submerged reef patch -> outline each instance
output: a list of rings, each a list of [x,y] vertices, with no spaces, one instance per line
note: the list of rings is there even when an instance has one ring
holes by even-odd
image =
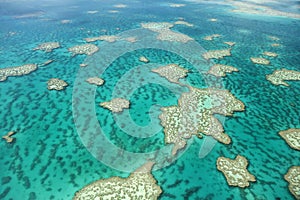
[[[265,51],[264,53],[263,51],[263,55],[265,55],[271,57],[276,57],[279,55],[277,53]]]
[[[119,8],[126,8],[128,6],[124,4],[117,4],[112,7]]]
[[[233,160],[223,157],[219,157],[217,160],[217,169],[223,173],[226,178],[228,185],[241,187],[242,188],[247,187],[251,184],[248,182],[254,182],[256,181],[255,176],[249,173],[248,169],[247,171],[248,162],[246,158],[242,156],[239,155]]]
[[[183,7],[187,5],[185,4],[180,4],[170,3],[169,6],[174,8]]]
[[[217,18],[211,18],[209,19],[208,20],[208,21],[215,22],[219,21],[218,20]]]
[[[271,46],[274,47],[278,47],[282,45],[278,43],[277,43],[272,43]]]
[[[194,25],[185,21],[181,20],[174,22],[175,25],[184,25],[189,27],[193,27]]]
[[[273,16],[277,16],[293,18],[300,18],[300,14],[296,13],[286,12],[278,10],[276,10],[270,7],[262,5],[260,5],[256,3],[244,2],[239,1],[229,0],[228,3],[236,8],[230,11],[233,12],[243,13],[259,15]]]
[[[204,40],[211,41],[216,38],[221,37],[221,35],[219,34],[213,34],[208,36],[207,36],[203,38]]]
[[[103,36],[89,38],[85,38],[85,41],[90,42],[100,41],[115,42],[118,38],[119,40],[119,37],[112,35],[101,35]]]
[[[127,37],[123,39],[125,40],[125,41],[133,43],[137,42],[137,38],[135,37]]]
[[[146,63],[150,62],[149,61],[149,59],[144,56],[140,56],[142,57],[139,57],[139,61]]]
[[[233,42],[227,41],[222,43],[226,44],[231,47],[235,45],[235,42]]]

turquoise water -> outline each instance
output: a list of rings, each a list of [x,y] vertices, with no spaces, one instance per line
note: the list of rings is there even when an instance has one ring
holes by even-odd
[[[229,74],[220,80],[222,87],[229,90],[246,105],[246,110],[223,119],[225,132],[232,138],[231,145],[216,144],[206,158],[199,159],[198,154],[203,141],[195,138],[185,152],[173,164],[152,172],[163,192],[160,199],[294,199],[288,190],[288,184],[283,178],[289,167],[300,164],[300,156],[298,152],[290,148],[278,134],[280,130],[291,128],[300,128],[300,82],[290,82],[290,87],[274,86],[265,79],[265,75],[281,68],[300,70],[300,40],[298,36],[300,28],[299,20],[290,18],[264,17],[226,12],[230,6],[212,4],[179,2],[187,5],[179,8],[171,8],[167,2],[154,1],[121,1],[127,8],[118,8],[112,7],[119,1],[34,2],[21,2],[16,1],[9,3],[0,1],[1,44],[0,49],[0,68],[23,65],[29,63],[42,63],[51,58],[56,61],[26,76],[18,77],[10,77],[4,82],[0,82],[0,131],[3,135],[12,130],[16,131],[14,144],[7,144],[3,139],[0,143],[1,152],[0,157],[1,178],[0,199],[71,199],[76,191],[92,181],[113,176],[127,177],[129,173],[114,169],[97,160],[86,147],[78,130],[74,118],[74,92],[80,64],[86,61],[87,56],[81,55],[72,57],[67,48],[86,42],[82,39],[106,34],[113,35],[140,28],[140,23],[153,22],[174,22],[182,17],[194,26],[175,25],[172,29],[192,37],[206,50],[228,48],[223,41],[235,41],[231,56],[213,62],[231,65],[239,69],[237,73]],[[165,146],[163,131],[157,120],[153,122],[158,131],[150,138],[131,137],[115,120],[117,116],[97,105],[101,102],[109,100],[117,83],[129,71],[147,66],[137,59],[143,54],[153,63],[160,65],[175,63],[183,65],[191,72],[184,81],[196,87],[206,87],[206,82],[193,65],[179,55],[160,49],[149,48],[127,52],[113,62],[102,75],[106,85],[95,89],[94,109],[96,117],[105,135],[112,143],[125,150],[138,153],[154,151]],[[181,89],[176,86],[166,87],[166,82],[157,83],[154,75],[144,74],[144,79],[153,78],[153,83],[144,85],[132,91],[130,97],[131,107],[128,111],[132,120],[139,126],[145,126],[151,122],[152,105],[168,106],[176,105]],[[249,171],[256,176],[257,182],[251,183],[249,188],[243,189],[228,186],[223,174],[216,169],[216,161],[219,156],[234,158],[239,154],[245,156],[249,162]],[[269,58],[272,65],[266,66],[251,64],[250,57],[259,55],[265,51],[271,51],[279,54],[278,58]],[[47,81],[52,77],[65,80],[70,85],[63,91],[47,91]],[[51,41],[59,41],[62,47],[49,53],[31,50],[39,44]],[[215,33],[223,36],[212,41],[206,41],[201,38]],[[279,37],[280,41],[272,41],[267,35]],[[100,51],[105,42],[97,41]],[[60,20],[71,20],[70,24],[62,24]],[[272,47],[271,43],[281,43],[281,47]],[[209,18],[217,18],[218,22],[209,22]],[[23,17],[30,12],[36,16]],[[94,10],[99,10],[94,14],[86,14]],[[110,13],[109,10],[118,10],[118,13]],[[79,111],[85,112],[84,108],[78,108]],[[93,126],[86,129],[91,132]]]

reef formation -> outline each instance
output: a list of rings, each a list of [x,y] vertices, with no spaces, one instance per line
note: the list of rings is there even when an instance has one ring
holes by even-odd
[[[255,176],[249,173],[248,169],[247,171],[248,162],[246,158],[242,156],[238,155],[234,160],[227,158],[223,157],[219,157],[217,160],[217,169],[223,173],[226,178],[228,185],[241,187],[242,188],[247,187],[251,184],[248,182],[254,182],[256,181]]]
[[[127,178],[113,177],[107,179],[103,179],[90,184],[86,186],[75,194],[73,200],[81,200],[86,199],[84,200],[97,199],[152,199],[154,200],[158,198],[162,192],[161,188],[157,185],[156,181],[152,175],[151,170],[154,164],[153,162],[149,162],[145,164],[145,165],[131,173]]]

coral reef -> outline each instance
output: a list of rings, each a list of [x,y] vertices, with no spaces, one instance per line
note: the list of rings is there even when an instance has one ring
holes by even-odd
[[[85,44],[81,45],[77,45],[68,49],[69,51],[73,53],[73,55],[82,54],[91,55],[98,51],[99,49],[96,45],[92,44]]]
[[[95,14],[99,12],[100,11],[94,10],[90,10],[92,11],[87,11],[87,14]]]
[[[56,78],[50,78],[52,79],[48,80],[47,84],[48,86],[48,90],[63,90],[69,85],[66,82],[60,79]]]
[[[217,22],[219,20],[215,18],[211,18],[209,19],[208,20],[208,21],[215,22]]]
[[[268,38],[275,41],[279,41],[280,39],[278,37],[274,36],[268,36]]]
[[[294,196],[296,199],[300,199],[300,166],[292,166],[288,171],[286,175],[284,176],[285,180],[289,182],[289,186],[288,186],[290,191]]]
[[[217,64],[213,65],[209,70],[208,73],[218,77],[222,77],[226,76],[226,73],[230,73],[239,71],[238,69],[232,66],[225,65],[221,64]]]
[[[41,66],[45,66],[55,61],[53,60],[48,60],[44,62]]]
[[[272,74],[266,75],[266,79],[272,83],[272,84],[276,85],[280,85],[289,86],[289,84],[284,81],[295,81],[300,80],[300,72],[298,71],[283,69],[279,69],[281,70],[275,70]]]
[[[174,8],[183,7],[187,5],[185,4],[180,4],[170,3],[169,6]]]
[[[300,129],[287,129],[289,130],[280,131],[279,134],[287,143],[291,148],[295,149],[300,151]]]
[[[189,27],[193,27],[194,25],[185,21],[181,20],[174,22],[175,25],[184,25]]]
[[[177,32],[171,31],[173,30],[169,29],[173,27],[173,24],[166,22],[151,22],[149,23],[142,23],[141,26],[146,29],[148,29],[154,32],[156,32],[158,33],[157,38],[158,40],[176,42],[186,43],[189,41],[193,40],[192,38],[184,34]]]
[[[10,137],[16,133],[17,132],[11,131],[9,132],[5,135],[1,137],[6,140],[7,143],[12,143],[14,140],[14,138]]]
[[[100,86],[104,84],[104,80],[100,78],[96,77],[91,77],[86,80],[86,81],[91,84],[95,84],[94,85]]]
[[[250,59],[254,64],[269,65],[270,63],[270,61],[264,58],[255,57],[251,57]]]
[[[270,7],[257,4],[257,3],[244,2],[238,1],[230,0],[226,2],[228,3],[234,7],[236,8],[230,11],[234,12],[243,13],[259,15],[274,16],[278,16],[294,18],[300,18],[300,14],[296,13],[286,12],[278,10],[276,10]]]
[[[199,132],[211,136],[218,141],[225,144],[229,144],[231,140],[227,134],[225,134],[221,123],[214,116],[214,114],[218,114],[227,116],[231,116],[234,111],[244,111],[244,104],[238,100],[227,90],[207,89],[202,89],[194,88],[189,86],[190,91],[181,95],[178,101],[178,106],[162,107],[162,113],[159,117],[161,121],[161,125],[164,127],[165,143],[169,144],[170,143],[174,144],[172,154],[175,155],[179,149],[182,149],[186,143],[186,139],[189,139],[193,135],[198,136]]]
[[[86,41],[89,42],[100,41],[115,42],[118,38],[119,40],[119,37],[112,35],[101,35],[103,36],[89,38],[85,38]]]
[[[220,50],[211,50],[206,52],[202,54],[203,57],[208,60],[209,59],[213,59],[211,58],[217,59],[221,59],[226,56],[231,56],[231,49],[224,49]]]
[[[83,67],[87,67],[89,65],[85,63],[82,63],[78,66]]]
[[[68,20],[67,19],[59,21],[62,23],[60,24],[68,24],[72,22],[72,20]]]
[[[129,42],[133,43],[137,42],[137,38],[135,37],[128,37],[123,39]]]
[[[43,43],[39,45],[35,48],[33,49],[36,50],[40,50],[48,52],[54,51],[52,50],[60,47],[60,44],[57,42],[45,42],[47,43]]]
[[[221,35],[219,34],[213,34],[208,36],[207,36],[203,38],[204,40],[211,41],[215,38],[221,37]]]
[[[28,74],[36,70],[38,66],[35,64],[25,64],[25,65],[14,67],[10,67],[2,69],[0,69],[0,82],[3,81],[4,81],[8,78],[6,77],[15,76],[20,76]]]
[[[228,41],[223,43],[226,44],[230,46],[231,47],[235,45],[235,42],[232,42]]]
[[[265,51],[267,52],[263,52],[263,56],[264,55],[271,57],[276,57],[279,55],[273,52],[271,52]]]
[[[278,43],[277,43],[272,43],[271,46],[274,47],[278,47],[282,45]]]
[[[227,182],[230,186],[237,186],[242,188],[247,187],[249,186],[249,182],[255,182],[256,180],[254,176],[248,172],[247,168],[248,164],[248,162],[246,158],[242,156],[239,155],[233,160],[223,157],[219,157],[217,160],[217,169],[223,173],[226,178]]]
[[[124,109],[129,108],[130,104],[131,103],[127,100],[122,98],[116,98],[114,99],[110,100],[112,101],[104,102],[100,103],[100,107],[101,106],[108,109],[113,112],[117,113],[118,112],[122,112],[123,110]]]
[[[128,6],[124,4],[117,4],[113,6],[116,8],[126,8]]]
[[[157,185],[156,181],[151,173],[152,166],[155,164],[152,162],[148,162],[143,166],[132,173],[127,178],[113,177],[106,179],[99,180],[86,186],[75,194],[73,200],[92,199],[150,199],[154,200],[158,198],[162,192],[161,188]]]
[[[186,77],[188,70],[181,67],[176,64],[170,64],[168,65],[153,69],[151,71],[156,73],[163,77],[164,77],[170,81],[171,82],[175,83],[179,83],[179,79]]]
[[[139,59],[139,61],[146,63],[150,62],[149,61],[145,56],[141,56]]]

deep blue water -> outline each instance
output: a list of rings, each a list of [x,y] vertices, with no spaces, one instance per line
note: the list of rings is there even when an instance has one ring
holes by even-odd
[[[178,159],[169,166],[157,170],[152,173],[163,191],[161,199],[292,199],[287,183],[283,177],[290,166],[300,164],[300,153],[290,148],[278,134],[280,130],[291,128],[300,128],[300,81],[290,82],[290,87],[274,86],[264,78],[277,69],[285,68],[300,71],[300,40],[299,36],[300,24],[299,19],[276,17],[265,17],[242,14],[236,14],[228,12],[229,5],[222,5],[176,1],[171,3],[182,3],[187,5],[179,8],[170,7],[169,2],[153,1],[102,1],[14,1],[10,2],[0,1],[0,36],[1,40],[0,53],[0,68],[23,65],[29,63],[42,63],[51,58],[56,61],[23,77],[10,77],[4,82],[0,82],[0,131],[3,135],[12,130],[17,130],[15,143],[7,144],[3,139],[0,143],[0,176],[1,180],[0,199],[71,199],[76,191],[93,181],[114,176],[126,177],[130,173],[117,170],[103,164],[92,155],[82,141],[74,120],[74,92],[80,64],[86,61],[87,56],[82,55],[72,56],[67,48],[86,43],[83,38],[104,35],[122,35],[123,32],[140,28],[140,23],[155,22],[174,22],[182,17],[194,26],[175,25],[172,29],[192,37],[196,41],[206,50],[228,48],[223,41],[233,41],[237,43],[232,49],[232,56],[213,62],[231,65],[239,69],[237,73],[229,74],[220,80],[224,89],[228,89],[246,105],[246,111],[235,113],[233,117],[222,118],[225,131],[232,139],[232,145],[217,144],[206,158],[201,159],[197,156],[204,139],[194,139],[189,147]],[[114,145],[131,152],[150,152],[165,146],[162,127],[155,121],[157,133],[150,138],[138,138],[130,136],[115,120],[117,116],[99,106],[100,102],[109,100],[118,81],[125,77],[128,72],[144,65],[137,59],[144,54],[151,62],[160,65],[172,63],[180,64],[191,71],[185,81],[196,87],[206,87],[205,81],[192,64],[180,55],[160,49],[146,48],[128,52],[113,61],[101,76],[106,81],[104,86],[95,90],[94,107],[96,117],[106,136]],[[139,126],[145,126],[151,122],[150,112],[153,105],[169,106],[177,104],[178,93],[165,86],[163,81],[158,84],[154,76],[152,84],[142,85],[130,94],[131,107],[129,113],[132,120]],[[258,180],[245,189],[229,187],[222,173],[217,170],[216,161],[219,156],[234,158],[239,154],[245,156],[249,162],[249,170]],[[252,64],[249,57],[261,55],[265,51],[275,52],[280,56],[270,59],[272,65],[264,66]],[[70,85],[63,91],[47,91],[47,80],[54,77],[65,80]],[[49,53],[33,50],[38,44],[52,41],[60,42],[61,47]],[[221,34],[222,38],[217,38],[213,41],[206,41],[201,38],[213,34]],[[295,0],[285,4],[288,10],[294,10]],[[120,3],[127,4],[127,8],[116,8],[112,6]],[[96,41],[101,51],[105,51],[104,42]],[[269,40],[268,35],[279,37],[279,41]],[[141,77],[147,79],[153,75],[140,73]],[[271,43],[280,43],[281,47],[272,47]],[[60,20],[72,20],[67,24],[62,24]],[[209,18],[217,18],[218,22],[210,22]],[[99,11],[93,15],[86,12],[95,10]],[[85,107],[79,107],[79,111],[86,112]],[[87,131],[92,131],[94,127],[87,127]],[[109,10],[119,10],[111,14]]]

